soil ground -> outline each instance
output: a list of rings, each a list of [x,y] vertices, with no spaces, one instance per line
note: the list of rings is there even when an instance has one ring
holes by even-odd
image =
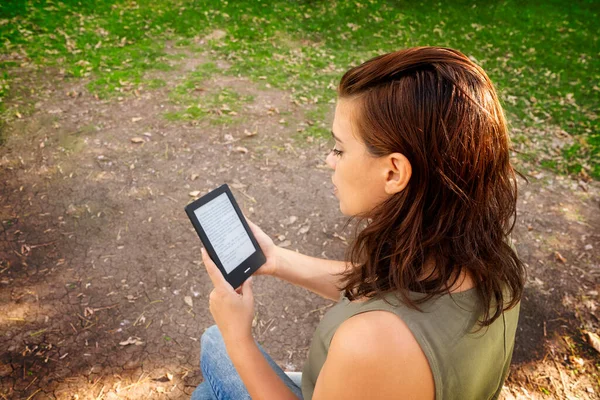
[[[203,90],[210,91],[225,87],[255,98],[237,114],[238,124],[216,125],[206,122],[167,121],[162,114],[178,108],[168,99],[168,89],[176,85],[183,69],[192,69],[208,59],[206,55],[194,55],[161,76],[168,84],[163,88],[107,100],[96,99],[86,91],[84,80],[71,81],[51,71],[21,71],[18,86],[23,90],[36,89],[25,97],[36,109],[29,115],[9,122],[3,127],[7,140],[0,153],[0,398],[13,399],[187,398],[202,379],[199,369],[200,335],[213,321],[206,304],[212,285],[200,261],[200,243],[183,210],[194,190],[203,194],[225,182],[231,186],[244,213],[280,244],[310,255],[341,260],[353,225],[342,231],[345,218],[331,189],[331,170],[326,167],[327,142],[319,139],[298,140],[297,132],[307,126],[306,108],[293,104],[287,92],[259,90],[250,80],[222,75],[212,78]],[[533,170],[531,165],[521,164],[531,181],[522,183],[514,236],[519,254],[528,265],[529,271],[511,373],[504,390],[504,398],[598,398],[598,354],[586,341],[586,332],[598,333],[597,311],[600,276],[600,185]],[[285,370],[301,370],[314,329],[331,302],[272,277],[257,277],[254,283],[256,302],[255,337]]]

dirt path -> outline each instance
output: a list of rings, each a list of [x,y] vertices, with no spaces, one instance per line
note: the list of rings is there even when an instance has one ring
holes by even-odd
[[[234,125],[212,125],[206,121],[196,124],[166,121],[162,113],[177,108],[168,98],[168,89],[176,84],[184,71],[192,70],[207,60],[205,55],[196,55],[160,77],[168,83],[165,88],[109,101],[97,100],[85,91],[83,81],[67,82],[55,77],[23,74],[22,87],[36,87],[34,114],[5,125],[9,140],[0,151],[0,395],[12,399],[187,398],[199,382],[199,337],[213,323],[206,304],[211,285],[200,263],[199,241],[183,211],[192,191],[206,192],[227,181],[245,213],[277,242],[309,255],[341,259],[350,230],[340,231],[345,219],[331,190],[331,171],[325,167],[326,143],[318,140],[298,142],[292,136],[306,125],[305,110],[293,104],[286,92],[260,90],[243,78],[216,76],[202,89],[208,92],[227,87],[255,98],[239,112]],[[583,342],[583,329],[598,333],[597,307],[600,269],[600,189],[597,185],[530,171],[535,177],[522,191],[515,237],[519,252],[530,267],[530,278],[523,304],[512,375],[505,391],[506,398],[537,398],[548,392],[552,398],[597,398],[597,354]],[[303,290],[265,276],[255,279],[256,313],[255,337],[283,368],[301,370],[314,327],[331,303]]]

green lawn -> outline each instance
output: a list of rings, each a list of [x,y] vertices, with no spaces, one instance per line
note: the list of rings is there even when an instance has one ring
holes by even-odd
[[[161,83],[145,78],[145,70],[168,67],[169,56],[163,51],[166,39],[192,50],[207,45],[232,64],[228,74],[244,74],[259,83],[289,90],[298,104],[311,104],[310,118],[317,121],[306,134],[323,135],[329,131],[322,121],[335,97],[335,86],[346,69],[380,53],[416,45],[441,45],[459,49],[483,66],[497,86],[514,131],[513,138],[517,145],[524,144],[524,158],[542,167],[576,174],[582,170],[600,180],[600,135],[598,113],[600,106],[600,63],[599,26],[600,2],[589,0],[530,2],[520,1],[456,2],[360,1],[247,1],[187,0],[119,1],[113,0],[5,1],[0,6],[0,100],[9,94],[14,68],[26,62],[63,69],[68,77],[90,77],[89,89],[101,96],[124,95],[136,89],[151,90]],[[554,143],[570,137],[563,148],[553,147],[552,126],[566,131]],[[226,35],[203,43],[203,38],[218,29]],[[11,118],[15,112],[8,101],[2,108],[5,118]]]

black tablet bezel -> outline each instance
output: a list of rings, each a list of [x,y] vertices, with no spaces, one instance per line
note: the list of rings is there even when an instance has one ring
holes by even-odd
[[[205,248],[210,257],[233,288],[237,288],[261,266],[266,262],[266,258],[237,203],[228,185],[223,184],[200,198],[187,205],[185,210]],[[256,251],[252,254],[237,267],[228,274],[225,270],[206,234],[194,212],[195,210],[204,205],[224,193],[226,193],[250,239],[255,247]]]

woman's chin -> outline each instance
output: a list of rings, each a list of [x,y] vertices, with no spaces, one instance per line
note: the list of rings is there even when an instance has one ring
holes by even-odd
[[[341,214],[346,216],[349,214],[347,214],[345,209],[341,201],[339,201],[339,207]]]

